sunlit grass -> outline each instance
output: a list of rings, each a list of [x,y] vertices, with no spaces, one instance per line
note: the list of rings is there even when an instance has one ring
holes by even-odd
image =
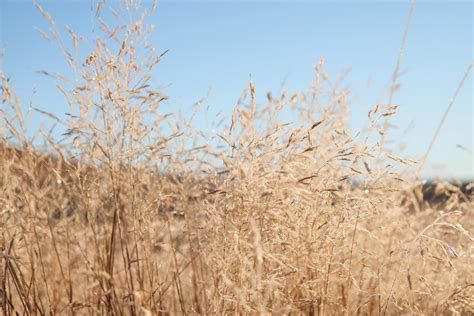
[[[147,44],[148,32],[146,21],[149,11],[132,1],[119,2],[114,21],[102,22],[102,38],[95,41],[95,50],[80,57],[81,38],[69,29],[70,47],[65,45],[54,19],[38,6],[52,27],[42,35],[61,49],[75,78],[55,77],[69,107],[66,121],[41,110],[39,114],[66,130],[62,140],[47,131],[30,139],[21,105],[5,74],[0,71],[1,87],[0,207],[2,306],[3,314],[194,314],[375,314],[474,314],[472,185],[464,190],[449,184],[437,184],[435,195],[442,198],[435,204],[423,199],[423,185],[417,177],[417,162],[387,152],[381,144],[386,131],[386,121],[396,114],[397,104],[376,104],[367,115],[369,131],[354,132],[349,129],[349,91],[330,81],[322,60],[315,69],[315,80],[306,91],[275,96],[269,91],[265,105],[256,103],[257,87],[250,81],[226,126],[211,143],[202,146],[202,133],[174,112],[171,116],[161,112],[161,104],[173,101],[151,86],[151,73],[165,55]],[[289,110],[299,120],[287,123],[284,112]],[[96,12],[109,9],[103,3]],[[38,147],[38,136],[45,145]]]

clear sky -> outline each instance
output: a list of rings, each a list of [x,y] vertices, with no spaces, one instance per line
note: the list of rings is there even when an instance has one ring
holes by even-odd
[[[153,40],[159,50],[171,49],[157,69],[157,82],[169,96],[171,106],[187,108],[210,92],[208,118],[200,118],[197,125],[205,130],[219,111],[230,114],[251,73],[258,93],[263,97],[268,90],[279,91],[283,82],[288,92],[304,90],[310,85],[314,74],[314,66],[321,57],[325,58],[327,71],[334,77],[343,69],[352,69],[344,83],[351,88],[351,127],[357,131],[365,121],[368,110],[385,98],[381,98],[390,86],[390,80],[396,61],[407,16],[411,5],[410,1],[164,1],[159,1],[157,12],[151,21],[157,27]],[[406,144],[405,148],[393,147],[396,153],[406,157],[419,158],[427,148],[436,127],[468,65],[472,61],[473,37],[472,19],[473,5],[471,1],[418,1],[409,34],[402,66],[401,89],[394,101],[402,106],[392,122],[399,127],[387,139]],[[29,0],[0,0],[0,42],[8,47],[3,66],[26,104],[34,86],[37,90],[36,107],[59,114],[67,110],[65,101],[54,88],[53,83],[35,72],[41,69],[61,71],[67,64],[52,45],[44,42],[35,31],[35,27],[44,28],[48,26]],[[472,74],[464,86],[442,130],[429,159],[425,176],[474,178]],[[94,39],[94,1],[40,0],[40,4],[51,14],[59,25],[69,24],[80,34]],[[458,143],[468,150],[458,149]],[[409,126],[413,126],[407,133],[403,133]]]

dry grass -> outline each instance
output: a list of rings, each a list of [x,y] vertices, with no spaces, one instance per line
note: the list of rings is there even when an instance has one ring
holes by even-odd
[[[315,81],[306,92],[277,96],[267,93],[268,104],[256,103],[256,88],[251,81],[234,111],[229,126],[210,145],[200,146],[201,133],[192,128],[191,122],[160,111],[167,97],[152,89],[150,72],[161,58],[146,42],[148,34],[145,21],[148,12],[129,0],[120,3],[111,26],[102,22],[103,38],[96,41],[96,51],[80,57],[81,38],[69,29],[73,47],[66,47],[52,18],[39,6],[52,28],[42,36],[57,44],[69,63],[73,80],[54,74],[70,108],[66,121],[41,112],[65,129],[65,138],[59,141],[47,133],[41,134],[44,146],[38,149],[38,139],[29,139],[21,106],[5,74],[0,71],[2,111],[0,193],[1,303],[3,314],[127,314],[140,315],[165,314],[355,314],[359,315],[440,314],[467,315],[474,314],[473,243],[474,220],[472,196],[450,185],[439,186],[437,194],[447,194],[444,203],[435,207],[419,198],[421,185],[415,176],[401,178],[400,170],[416,163],[385,151],[379,144],[385,119],[396,114],[397,105],[379,104],[368,114],[370,130],[356,135],[348,129],[348,92],[329,80],[322,61],[315,69]],[[284,123],[283,111],[291,111],[300,117],[298,123]],[[98,13],[108,8],[99,5]]]

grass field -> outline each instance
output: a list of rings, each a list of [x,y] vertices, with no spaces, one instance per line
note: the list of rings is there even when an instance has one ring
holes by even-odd
[[[348,90],[329,80],[321,60],[315,71],[315,80],[308,90],[290,95],[267,93],[266,104],[256,103],[257,89],[251,80],[218,140],[206,145],[201,132],[176,113],[163,113],[160,106],[169,99],[151,86],[151,72],[165,55],[147,44],[146,16],[155,8],[143,8],[133,1],[124,1],[128,10],[118,12],[111,25],[102,24],[103,37],[95,42],[95,51],[85,56],[80,55],[81,38],[69,29],[70,47],[63,42],[56,24],[45,10],[37,5],[52,27],[42,35],[58,46],[76,76],[73,81],[54,75],[70,109],[65,120],[39,110],[41,116],[65,130],[62,140],[44,130],[31,137],[20,102],[5,73],[0,70],[1,89],[0,204],[1,287],[0,300],[4,315],[89,314],[137,315],[186,314],[397,315],[405,314],[448,315],[474,315],[474,208],[471,183],[463,187],[441,182],[430,188],[433,199],[423,198],[424,185],[418,176],[422,164],[387,152],[382,145],[388,120],[397,113],[397,104],[376,104],[367,116],[369,129],[356,134],[348,127]],[[298,124],[284,121],[287,110],[299,118]]]

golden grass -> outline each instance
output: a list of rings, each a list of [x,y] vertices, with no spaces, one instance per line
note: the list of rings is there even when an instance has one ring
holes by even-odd
[[[125,315],[184,314],[271,314],[358,315],[441,314],[468,315],[474,313],[473,245],[473,198],[452,186],[439,186],[438,194],[446,194],[446,202],[436,207],[419,198],[421,185],[415,176],[401,177],[400,170],[416,163],[385,151],[377,141],[384,133],[382,121],[396,114],[397,105],[378,104],[368,113],[370,131],[353,135],[348,128],[348,91],[329,81],[322,61],[316,68],[315,81],[307,91],[275,97],[268,92],[266,105],[256,102],[257,91],[252,81],[242,95],[228,126],[213,144],[198,145],[202,133],[196,132],[189,121],[159,111],[168,98],[150,87],[151,71],[165,54],[155,55],[152,46],[141,46],[149,34],[145,25],[147,11],[131,1],[122,1],[112,27],[102,22],[103,38],[96,41],[95,51],[83,57],[79,56],[80,39],[71,29],[72,48],[64,47],[53,19],[38,6],[52,27],[42,35],[58,44],[76,75],[73,82],[56,75],[70,108],[66,121],[40,111],[65,129],[65,139],[58,141],[46,133],[41,151],[27,135],[21,106],[4,73],[0,71],[2,111],[0,192],[1,302],[3,314],[108,314]],[[282,112],[289,109],[299,116],[298,123],[284,122]],[[107,8],[102,2],[97,13]]]

